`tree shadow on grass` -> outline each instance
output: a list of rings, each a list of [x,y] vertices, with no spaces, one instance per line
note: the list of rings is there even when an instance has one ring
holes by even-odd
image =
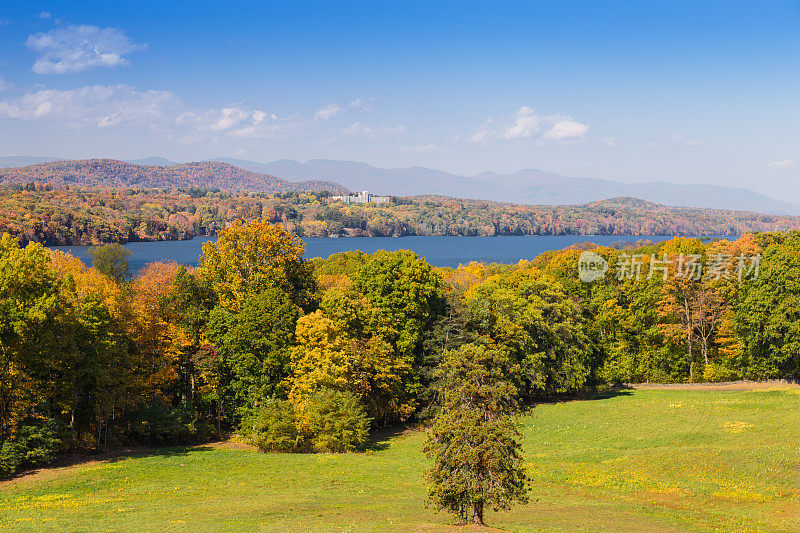
[[[604,400],[624,396],[631,396],[635,390],[633,387],[625,386],[616,386],[609,389],[601,391],[596,391],[585,397],[578,399],[587,400]]]
[[[58,470],[84,466],[88,466],[100,463],[114,463],[133,458],[154,457],[172,457],[183,456],[196,452],[212,451],[215,447],[206,445],[184,445],[180,446],[154,447],[140,446],[119,447],[103,452],[84,451],[65,454],[60,456],[51,464],[22,471],[7,479],[0,479],[0,490],[21,481],[33,481],[52,477]]]
[[[364,447],[364,451],[373,451],[371,452],[382,451],[388,449],[391,440],[416,429],[416,426],[412,426],[406,424],[379,429],[371,433]]]
[[[634,393],[635,389],[631,387],[622,385],[623,386],[615,386],[608,389],[600,390],[593,390],[587,391],[577,394],[557,394],[545,399],[538,399],[531,404],[531,408],[537,405],[554,404],[577,401],[587,401],[606,400],[618,397],[630,396]]]

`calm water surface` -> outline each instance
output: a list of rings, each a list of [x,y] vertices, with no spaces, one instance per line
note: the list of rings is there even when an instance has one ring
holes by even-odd
[[[515,263],[522,259],[532,259],[544,251],[562,249],[576,243],[589,242],[601,245],[647,239],[655,242],[673,238],[668,236],[511,236],[486,237],[411,236],[398,238],[386,237],[362,238],[305,238],[306,248],[305,258],[326,257],[339,252],[357,250],[372,253],[378,250],[393,250],[408,249],[427,259],[432,265],[456,267],[461,263],[467,264],[471,261],[506,263]],[[200,237],[186,241],[168,241],[129,243],[124,246],[132,252],[130,260],[131,271],[135,272],[150,262],[161,261],[174,261],[187,265],[196,266],[204,243],[217,237]],[[51,248],[66,251],[90,264],[86,246],[59,246]]]

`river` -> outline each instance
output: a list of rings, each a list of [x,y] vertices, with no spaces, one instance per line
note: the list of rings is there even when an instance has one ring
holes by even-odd
[[[643,240],[660,241],[672,238],[668,236],[509,236],[483,237],[414,236],[400,238],[384,237],[362,238],[303,238],[306,245],[305,258],[326,257],[342,251],[359,250],[370,253],[380,250],[391,250],[408,249],[427,259],[433,266],[457,267],[460,263],[479,262],[515,263],[522,259],[532,259],[544,251],[563,249],[575,243],[591,242],[600,245]],[[128,243],[124,246],[132,252],[129,262],[132,272],[136,272],[148,263],[159,261],[174,261],[190,266],[196,266],[202,251],[203,244],[217,237],[200,237],[190,240]],[[55,246],[50,248],[66,251],[90,264],[86,246]]]

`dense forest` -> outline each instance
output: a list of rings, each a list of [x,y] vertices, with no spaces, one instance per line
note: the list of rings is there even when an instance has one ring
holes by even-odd
[[[49,162],[14,168],[0,168],[0,182],[23,184],[31,183],[48,184],[54,186],[152,188],[218,188],[235,191],[273,192],[330,190],[342,195],[348,190],[337,183],[317,180],[290,182],[271,175],[255,173],[223,162],[194,162],[168,166],[142,165],[111,159],[87,159]]]
[[[281,193],[250,194],[202,189],[146,189],[57,187],[31,183],[0,185],[0,232],[8,232],[22,243],[39,242],[48,245],[74,245],[119,242],[187,239],[199,235],[213,234],[237,220],[265,219],[300,237],[355,236],[360,237],[426,235],[485,236],[504,235],[740,235],[750,231],[786,231],[800,228],[800,218],[708,209],[667,207],[635,199],[619,198],[577,206],[532,206],[440,197],[395,198],[391,205],[345,204],[332,200],[330,192],[308,193],[292,191]]]
[[[503,361],[503,373],[523,406],[564,394],[573,395],[625,382],[677,382],[800,377],[800,233],[762,233],[704,244],[697,239],[679,238],[626,251],[603,248],[593,250],[609,265],[606,273],[590,283],[579,280],[580,249],[551,252],[514,265],[472,263],[458,268],[434,268],[411,252],[345,253],[305,262],[302,241],[266,219],[221,228],[217,242],[206,243],[198,269],[154,262],[132,278],[127,270],[125,250],[116,243],[94,249],[91,269],[72,256],[31,243],[24,247],[6,233],[0,241],[0,476],[52,460],[58,451],[140,443],[152,445],[200,441],[234,431],[266,451],[346,451],[358,449],[374,429],[429,418],[445,402],[457,401],[445,388],[478,361]]]

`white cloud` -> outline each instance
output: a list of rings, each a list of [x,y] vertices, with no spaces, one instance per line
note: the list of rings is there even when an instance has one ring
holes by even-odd
[[[337,104],[330,104],[323,107],[316,112],[315,116],[315,120],[328,120],[338,115],[342,111],[342,107]]]
[[[48,19],[51,17],[51,13],[47,11],[41,11],[38,16],[40,18],[44,19]]]
[[[372,110],[372,104],[375,99],[373,98],[366,100],[360,98],[356,98],[348,104],[344,105],[333,103],[324,106],[315,113],[314,120],[329,120],[341,114],[347,110],[355,110],[364,112]]]
[[[433,144],[426,144],[428,145],[423,145],[405,146],[399,149],[400,153],[429,153],[438,151],[442,150],[439,147]]]
[[[174,94],[167,91],[143,91],[125,85],[109,86],[94,85],[68,90],[45,89],[29,93],[17,98],[0,101],[0,117],[28,120],[52,119],[60,125],[70,128],[95,127],[105,127],[122,124],[141,125],[162,125],[169,121],[169,114],[182,103]]]
[[[582,138],[589,129],[588,125],[573,120],[569,117],[558,115],[539,115],[530,106],[521,106],[513,117],[504,119],[488,118],[470,138],[471,142],[482,143],[501,140],[512,141],[523,139],[536,138],[542,140],[563,141]],[[539,134],[544,127],[544,133]]]
[[[779,160],[773,161],[767,164],[765,168],[770,169],[785,169],[794,168],[796,165],[796,161],[791,159],[786,159],[784,160]]]
[[[604,138],[603,141],[606,147],[611,148],[616,147],[620,144],[617,138]]]
[[[554,123],[552,127],[545,132],[542,136],[543,139],[560,141],[561,140],[578,139],[583,137],[587,132],[589,128],[588,125],[567,119],[563,119]]]
[[[124,56],[132,52],[145,49],[146,45],[131,42],[122,30],[110,27],[104,28],[88,25],[72,25],[29,36],[26,42],[28,48],[40,53],[32,69],[37,74],[60,74],[80,72],[94,67],[113,67],[130,64]]]
[[[515,121],[513,125],[504,131],[503,138],[507,140],[522,138],[528,138],[538,131],[539,123],[539,118],[535,113],[533,109],[527,106],[523,106],[517,111]]]
[[[372,127],[359,122],[356,122],[340,130],[341,134],[349,136],[362,136],[371,139],[376,139],[390,137],[396,137],[405,131],[405,127],[401,125],[399,126],[384,126]]]
[[[29,93],[17,98],[0,101],[0,118],[9,118],[33,121],[48,121],[55,127],[72,129],[103,128],[118,126],[142,126],[169,134],[172,138],[184,143],[194,143],[220,135],[250,139],[271,138],[282,138],[300,128],[293,120],[279,118],[262,110],[252,109],[239,105],[204,110],[190,109],[179,97],[168,91],[142,90],[125,85],[109,86],[96,85],[67,90],[45,89]]]
[[[347,108],[363,111],[371,111],[376,98],[373,97],[365,100],[361,98],[357,98],[353,100],[348,104]]]
[[[356,122],[347,127],[343,128],[341,131],[342,134],[352,136],[359,135],[370,136],[373,132],[372,128],[359,122]]]
[[[471,141],[477,143],[483,143],[488,141],[493,138],[496,134],[494,127],[495,120],[493,117],[489,117],[483,124],[470,138]]]
[[[232,106],[219,109],[211,109],[202,111],[192,110],[180,114],[175,120],[176,125],[184,127],[191,127],[197,132],[219,133],[233,137],[256,139],[275,139],[285,137],[298,128],[293,121],[280,119],[274,114],[269,114],[261,110],[246,108],[242,106]]]

